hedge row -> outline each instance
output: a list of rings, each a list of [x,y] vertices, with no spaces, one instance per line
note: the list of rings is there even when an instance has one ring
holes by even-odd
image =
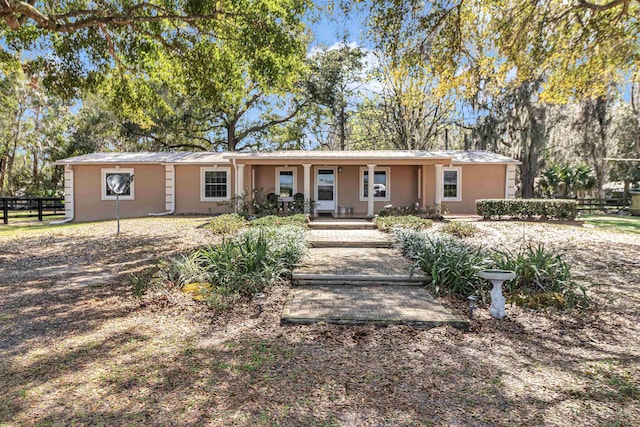
[[[477,213],[485,219],[489,219],[506,217],[517,219],[528,219],[535,218],[557,220],[572,220],[576,218],[577,214],[577,202],[574,200],[556,199],[481,199],[476,201],[476,205]]]

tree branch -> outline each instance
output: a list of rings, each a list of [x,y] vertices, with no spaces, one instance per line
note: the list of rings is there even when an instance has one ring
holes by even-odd
[[[107,13],[103,10],[90,9],[73,11],[63,14],[57,14],[46,15],[29,3],[17,0],[1,0],[0,5],[0,15],[11,29],[17,30],[25,20],[32,19],[40,28],[59,33],[70,33],[83,29],[103,25],[112,27],[125,26],[137,23],[146,23],[167,21],[178,21],[186,23],[194,23],[199,21],[216,20],[223,16],[228,17],[240,16],[240,13],[234,13],[221,10],[216,10],[208,14],[187,15],[145,2],[137,4],[119,13]],[[138,15],[143,10],[148,12],[144,15]],[[78,18],[71,21],[68,20]]]

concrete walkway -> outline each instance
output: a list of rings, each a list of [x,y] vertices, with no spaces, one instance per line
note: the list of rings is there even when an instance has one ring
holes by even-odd
[[[339,224],[333,229],[328,229],[324,223],[320,229],[314,229],[312,221],[307,237],[311,249],[301,265],[292,272],[294,286],[282,314],[282,323],[312,323],[321,321],[343,324],[373,323],[378,325],[405,324],[425,328],[445,324],[464,329],[468,327],[468,320],[450,312],[432,298],[424,288],[425,276],[411,274],[412,264],[396,249],[391,248],[391,238],[377,230],[366,229],[368,225],[356,222],[355,229],[344,223]]]

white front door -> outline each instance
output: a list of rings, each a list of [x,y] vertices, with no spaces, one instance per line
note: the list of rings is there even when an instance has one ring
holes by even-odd
[[[336,173],[335,168],[320,167],[316,169],[316,178],[315,182],[316,210],[318,211],[335,211],[336,205]]]

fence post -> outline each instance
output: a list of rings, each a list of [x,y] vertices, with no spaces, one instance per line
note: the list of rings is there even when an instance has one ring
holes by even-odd
[[[4,198],[2,198],[2,204],[3,216],[3,220],[4,224],[8,224],[8,202],[6,197]]]
[[[38,221],[42,222],[43,220],[43,203],[42,198],[38,198],[37,200],[38,216]]]

